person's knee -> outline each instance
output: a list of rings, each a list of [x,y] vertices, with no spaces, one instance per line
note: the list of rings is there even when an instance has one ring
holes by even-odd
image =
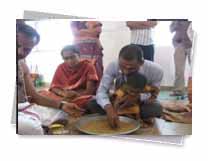
[[[43,129],[40,121],[35,119],[19,116],[18,119],[18,134],[23,135],[42,135],[44,134],[44,130]]]
[[[155,103],[151,103],[143,104],[141,107],[141,118],[144,119],[156,117],[160,117],[162,114],[162,107],[160,103],[158,102],[153,102]]]
[[[105,114],[105,112],[102,107],[98,104],[97,104],[96,100],[91,100],[87,105],[86,107],[88,115],[89,114],[94,113]]]
[[[155,117],[161,117],[162,113],[162,107],[160,103],[158,102],[157,102],[153,104],[153,108],[155,109]]]

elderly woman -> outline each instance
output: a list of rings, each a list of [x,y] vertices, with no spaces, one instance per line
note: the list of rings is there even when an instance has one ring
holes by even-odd
[[[65,47],[64,47],[61,52],[62,58],[64,59],[64,63],[60,64],[57,69],[53,78],[49,91],[41,91],[41,94],[47,96],[56,100],[63,100],[68,102],[72,102],[78,105],[79,107],[84,108],[87,103],[91,100],[96,91],[97,87],[98,78],[95,67],[94,66],[91,61],[83,59],[80,59],[80,55],[78,50],[73,45],[69,45]]]

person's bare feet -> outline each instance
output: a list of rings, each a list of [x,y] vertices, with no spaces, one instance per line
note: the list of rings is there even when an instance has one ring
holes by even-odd
[[[141,127],[143,128],[147,128],[151,126],[153,126],[154,122],[154,119],[152,118],[148,118],[150,119],[145,119],[141,120]]]

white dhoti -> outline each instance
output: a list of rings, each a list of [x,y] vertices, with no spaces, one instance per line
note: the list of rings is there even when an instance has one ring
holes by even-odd
[[[35,104],[31,104],[27,102],[25,103],[18,104],[18,134],[25,135],[42,135],[44,134],[42,126],[48,126],[52,124],[54,122],[58,120],[68,119],[68,114],[60,110],[52,108],[41,106]]]

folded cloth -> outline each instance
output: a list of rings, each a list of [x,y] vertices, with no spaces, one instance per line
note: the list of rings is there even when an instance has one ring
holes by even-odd
[[[187,105],[188,104],[184,102],[174,101],[162,101],[160,102],[163,109],[174,112],[179,112],[177,113],[183,112],[187,112],[189,111]]]
[[[163,110],[163,114],[162,118],[165,120],[173,122],[184,123],[191,124],[192,122],[192,112],[191,103],[187,104],[187,102],[175,101],[162,101],[161,103]]]
[[[43,135],[44,133],[42,126],[46,127],[49,126],[55,122],[62,120],[68,120],[68,114],[58,109],[56,109],[48,107],[40,106],[35,104],[31,104],[28,102],[24,103],[19,103],[18,106],[18,134],[25,135]]]
[[[192,112],[182,112],[180,113],[172,112],[165,110],[163,112],[163,119],[167,120],[168,121],[182,123],[191,124],[192,122]]]

